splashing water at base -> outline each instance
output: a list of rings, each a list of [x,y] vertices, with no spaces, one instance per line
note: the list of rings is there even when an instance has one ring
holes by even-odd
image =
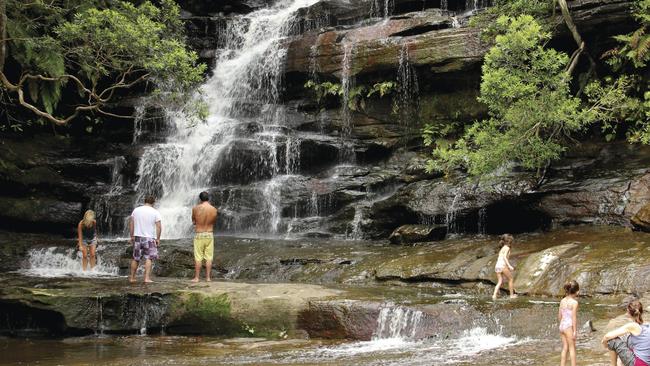
[[[62,277],[85,277],[89,278],[102,277],[115,277],[119,276],[119,267],[102,258],[102,253],[98,247],[97,260],[97,264],[92,270],[82,271],[81,254],[77,249],[69,248],[50,247],[48,248],[32,249],[28,252],[27,259],[27,267],[18,271],[19,273],[31,276],[51,278]]]
[[[441,340],[435,339],[430,339],[415,341],[404,338],[388,338],[342,344],[338,345],[291,351],[273,355],[269,354],[265,355],[233,357],[226,360],[231,364],[288,364],[303,365],[310,364],[353,365],[411,366],[422,365],[449,365],[461,362],[472,362],[480,357],[483,352],[494,350],[498,350],[522,344],[528,341],[490,333],[484,328],[477,327],[463,332],[459,337]]]

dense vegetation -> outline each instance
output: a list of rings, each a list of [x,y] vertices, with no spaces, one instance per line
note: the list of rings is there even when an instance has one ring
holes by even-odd
[[[551,35],[551,12],[556,2],[537,0],[517,0],[513,1],[497,1],[495,6],[474,22],[484,30],[484,36],[493,40],[494,44],[485,57],[479,100],[488,107],[489,117],[466,126],[462,132],[428,125],[424,131],[425,144],[433,147],[433,154],[427,169],[449,172],[460,167],[473,176],[486,177],[515,165],[541,173],[555,160],[559,159],[570,144],[583,137],[588,128],[599,126],[606,140],[612,140],[620,130],[624,130],[630,142],[650,143],[650,94],[647,90],[647,64],[650,57],[647,29],[649,21],[650,0],[639,0],[635,6],[634,13],[640,28],[631,34],[616,36],[621,46],[609,51],[602,57],[611,67],[607,75],[595,78],[596,57],[587,53],[579,32],[573,24],[564,0],[559,1],[563,8],[564,18],[578,46],[572,57],[548,46]],[[575,67],[582,53],[589,59],[591,67],[576,78]],[[497,17],[495,22],[488,21]]]
[[[179,8],[173,0],[143,1],[135,2],[98,0],[0,0],[0,20],[0,34],[5,34],[0,45],[0,103],[2,107],[0,127],[18,130],[31,123],[65,125],[83,115],[88,119],[99,120],[103,117],[118,118],[122,116],[111,112],[111,105],[135,90],[154,90],[166,98],[173,98],[188,91],[194,85],[202,80],[205,69],[205,65],[197,65],[197,55],[188,49],[185,42]]]

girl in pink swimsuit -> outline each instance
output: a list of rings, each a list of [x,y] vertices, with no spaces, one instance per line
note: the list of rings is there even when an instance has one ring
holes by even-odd
[[[576,366],[576,353],[575,344],[577,336],[577,318],[579,285],[574,279],[564,284],[565,296],[560,302],[558,314],[559,326],[559,330],[563,346],[561,354],[561,366],[565,366],[567,353],[569,353],[572,366]]]

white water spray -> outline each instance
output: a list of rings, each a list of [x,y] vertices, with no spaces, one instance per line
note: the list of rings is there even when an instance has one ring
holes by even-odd
[[[192,120],[179,113],[168,112],[173,132],[164,143],[150,146],[141,159],[138,173],[139,177],[136,187],[139,203],[144,195],[154,194],[161,198],[157,204],[163,217],[163,238],[188,237],[191,227],[190,208],[196,201],[199,192],[221,183],[220,165],[225,159],[239,159],[237,146],[255,146],[268,151],[261,154],[256,166],[248,167],[250,172],[267,171],[272,175],[280,173],[278,150],[282,147],[287,153],[285,172],[290,172],[298,165],[293,156],[296,152],[297,141],[285,138],[279,127],[284,121],[282,110],[277,105],[286,50],[281,41],[293,31],[295,13],[298,9],[312,5],[319,0],[280,0],[274,6],[236,17],[228,24],[226,34],[222,37],[224,45],[216,60],[213,75],[202,87],[202,92],[209,105],[209,116],[206,123],[193,124]],[[263,131],[256,135],[241,136],[241,130],[252,123],[261,123]],[[277,227],[276,222],[270,222],[270,228]],[[270,217],[275,220],[273,212]]]
[[[97,255],[97,264],[92,270],[82,271],[81,253],[73,248],[66,248],[50,247],[48,248],[32,249],[28,252],[27,259],[27,267],[18,271],[21,273],[30,276],[54,278],[61,277],[115,277],[119,275],[119,269],[117,265],[105,259],[100,251]]]

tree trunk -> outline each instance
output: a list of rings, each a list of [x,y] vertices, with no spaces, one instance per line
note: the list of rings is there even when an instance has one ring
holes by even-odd
[[[7,36],[6,31],[6,0],[0,0],[0,72],[3,72],[4,68],[5,59],[6,53],[6,40]]]
[[[590,69],[589,73],[590,75],[595,68],[596,62],[586,49],[585,44],[573,20],[569,10],[568,5],[566,0],[557,0],[565,23],[575,41],[578,46],[578,48],[571,57],[571,61],[567,68],[567,73],[572,74],[579,60],[581,54],[584,53],[586,54],[589,60],[590,64]]]

